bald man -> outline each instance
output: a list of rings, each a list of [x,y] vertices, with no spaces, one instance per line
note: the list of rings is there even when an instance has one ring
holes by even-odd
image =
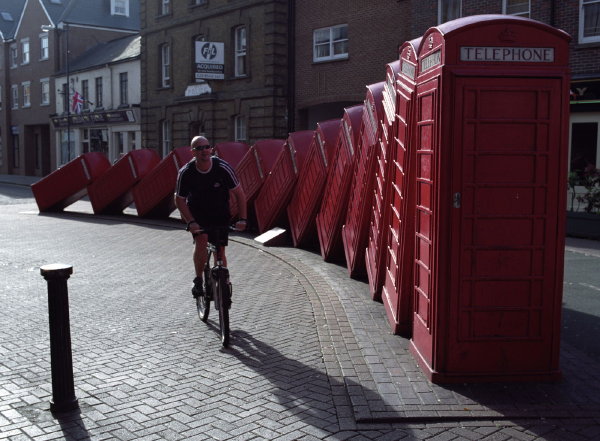
[[[247,212],[246,197],[233,169],[226,161],[213,155],[214,150],[205,136],[195,136],[191,142],[191,149],[194,159],[179,170],[175,194],[175,203],[181,214],[183,220],[187,222],[187,229],[194,236],[194,246],[193,259],[195,272],[194,285],[191,292],[195,298],[203,294],[203,271],[206,261],[206,248],[208,237],[204,230],[219,227],[229,227],[231,220],[229,198],[231,193],[236,200],[239,211],[239,218],[236,224],[236,229],[241,231],[245,230],[247,222]],[[225,247],[227,243],[227,236],[221,239],[220,246],[224,264],[226,267]]]

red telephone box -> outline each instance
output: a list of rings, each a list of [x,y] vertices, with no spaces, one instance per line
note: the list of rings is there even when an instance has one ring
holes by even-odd
[[[290,133],[284,147],[280,152],[270,172],[264,182],[254,203],[259,233],[265,232],[278,224],[287,222],[286,209],[293,191],[299,172],[303,167],[307,150],[314,135],[314,131],[307,130]]]
[[[220,158],[224,160],[232,166],[235,170],[241,161],[250,149],[250,146],[242,142],[230,141],[215,144],[215,154]],[[237,203],[234,197],[230,197],[230,212],[232,217],[237,217],[239,210]]]
[[[385,81],[367,86],[367,91],[364,103],[360,133],[360,140],[355,153],[356,157],[353,163],[352,179],[345,222],[342,228],[342,236],[348,272],[351,277],[366,276],[364,259],[368,236],[368,230],[372,206],[376,151],[381,136],[384,111],[382,101]]]
[[[244,156],[251,147],[245,143],[241,142],[230,141],[228,142],[223,142],[215,145],[215,152],[218,157],[221,158],[231,165],[235,170],[238,165]]]
[[[245,193],[247,204],[248,218],[254,225],[255,221],[254,206],[254,201],[266,177],[270,171],[275,159],[284,146],[285,140],[275,139],[266,139],[257,141],[242,158],[235,169],[236,174]],[[230,198],[231,213],[235,216],[239,212],[234,198]]]
[[[131,151],[123,156],[110,168],[101,176],[88,187],[88,193],[93,210],[95,214],[118,214],[133,202],[132,188],[156,166],[160,162],[160,158],[155,150],[151,149],[140,149]]]
[[[428,29],[420,46],[416,94],[416,196],[413,336],[410,347],[426,374],[435,382],[553,380],[559,378],[559,352],[565,222],[569,87],[568,66],[570,36],[561,31],[530,19],[498,15],[466,17]]]
[[[412,122],[414,114],[413,110],[417,60],[416,56],[421,38],[403,44],[400,49],[400,66],[396,81],[394,111],[396,111],[394,129],[388,151],[386,175],[381,179],[384,183],[382,199],[383,212],[380,222],[373,221],[380,224],[382,229],[379,238],[383,253],[379,256],[384,268],[381,295],[389,322],[394,333],[409,335],[412,328],[412,291],[413,287],[412,272],[414,253],[414,220],[415,210],[414,187],[414,153],[413,136],[414,126]],[[374,220],[378,211],[373,211]]]
[[[284,145],[285,140],[273,139],[257,141],[244,156],[240,161],[237,167],[235,168],[236,174],[245,192],[248,204],[252,203],[264,181],[266,174],[268,174],[276,157]]]
[[[315,220],[322,198],[324,186],[327,174],[327,168],[335,147],[342,119],[334,119],[317,123],[317,128],[313,137],[307,153],[304,165],[299,173],[297,184],[287,209],[291,235],[295,247],[307,244],[310,240],[317,237]]]
[[[325,260],[343,259],[344,253],[341,240],[341,230],[347,208],[349,191],[352,175],[351,175],[354,158],[354,153],[360,138],[359,133],[364,106],[363,104],[345,108],[334,154],[331,161],[331,165],[328,170],[324,193],[319,212],[316,218],[317,231],[322,255]]]
[[[192,155],[189,146],[185,146],[174,149],[164,158],[142,179],[132,188],[132,194],[138,216],[143,217],[166,218],[175,210],[174,195],[178,172],[180,168],[192,159]]]
[[[86,195],[88,186],[91,183],[108,170],[111,166],[110,162],[103,153],[96,152],[89,152],[79,156],[30,186],[40,212],[53,211],[61,211],[66,207],[77,201]]]

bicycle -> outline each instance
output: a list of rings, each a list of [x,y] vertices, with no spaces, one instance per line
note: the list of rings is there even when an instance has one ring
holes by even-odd
[[[199,234],[208,234],[209,240],[207,243],[207,258],[204,270],[204,291],[203,295],[196,297],[196,304],[199,317],[203,322],[207,322],[210,310],[210,301],[213,300],[215,308],[219,313],[219,324],[222,346],[226,348],[229,344],[230,335],[229,320],[229,311],[231,304],[232,286],[229,277],[229,271],[227,267],[223,266],[223,259],[218,244],[223,243],[220,239],[228,230],[235,231],[234,227],[222,227],[220,228],[204,229],[200,232],[195,234],[194,238]],[[215,262],[213,267],[211,268],[210,260],[215,255]]]

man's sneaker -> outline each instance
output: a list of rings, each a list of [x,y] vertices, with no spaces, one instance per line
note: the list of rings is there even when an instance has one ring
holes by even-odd
[[[201,277],[197,277],[193,280],[194,285],[192,289],[192,293],[195,299],[196,298],[202,296],[204,292],[203,287],[203,281]]]

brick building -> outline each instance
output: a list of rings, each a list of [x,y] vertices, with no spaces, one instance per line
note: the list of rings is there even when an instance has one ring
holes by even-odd
[[[14,0],[0,4],[0,31],[2,35],[2,61],[0,69],[0,95],[2,106],[0,110],[0,173],[44,176],[68,159],[60,153],[66,151],[73,158],[76,152],[73,143],[75,136],[67,136],[69,125],[61,128],[56,139],[52,134],[50,116],[55,114],[56,97],[68,90],[69,100],[73,97],[75,76],[71,77],[68,85],[56,87],[54,77],[58,72],[67,70],[67,62],[101,42],[139,33],[139,9],[137,0],[84,1],[78,0]],[[71,114],[68,110],[59,115],[70,120]]]
[[[410,1],[382,0],[375,3],[351,0],[334,0],[326,2],[315,0],[295,1],[295,39],[294,54],[295,66],[294,97],[296,113],[296,129],[314,129],[317,122],[333,118],[341,118],[345,106],[363,102],[366,92],[366,85],[385,80],[386,64],[398,58],[398,46],[410,37]]]
[[[197,134],[204,134],[214,143],[236,139],[250,143],[263,138],[283,138],[287,136],[288,88],[288,2],[283,0],[260,1],[256,0],[243,0],[232,2],[227,0],[159,1],[141,0],[142,37],[141,76],[142,88],[142,147],[156,148],[163,156],[173,148],[188,144],[191,137]]]
[[[396,48],[405,41],[421,36],[429,27],[460,17],[482,14],[513,14],[537,20],[564,30],[572,36],[570,47],[570,63],[572,72],[570,153],[571,171],[580,171],[588,164],[600,165],[600,2],[596,0],[383,0],[376,3],[351,0],[334,0],[326,3],[308,0],[296,3],[295,14],[296,27],[294,96],[296,113],[296,129],[312,128],[318,121],[342,116],[343,106],[360,102],[364,99],[365,85],[385,80],[385,64],[398,58]]]

